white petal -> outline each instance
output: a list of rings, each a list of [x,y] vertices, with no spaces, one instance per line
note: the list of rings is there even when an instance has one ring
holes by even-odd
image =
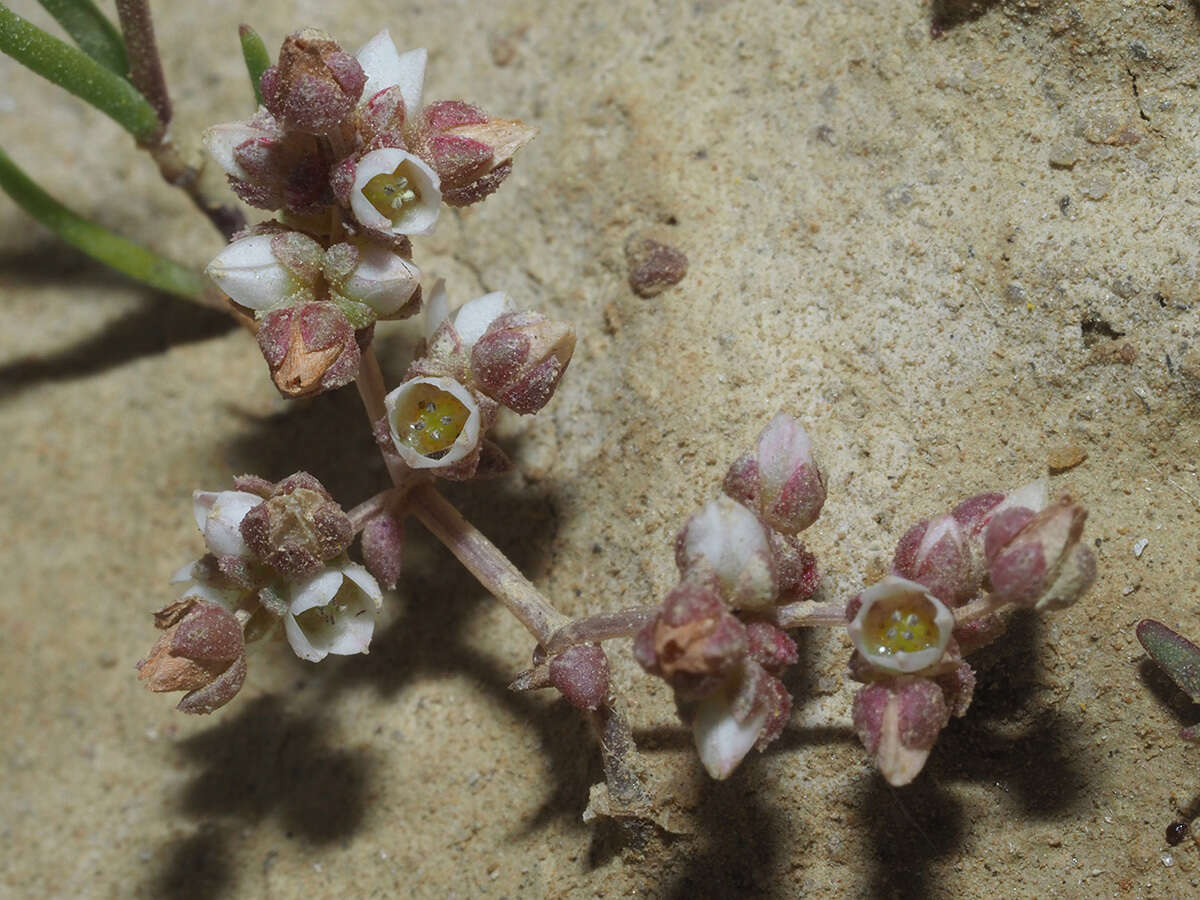
[[[516,311],[517,307],[504,291],[487,294],[467,302],[459,310],[454,321],[454,326],[465,348],[473,346],[483,335],[494,320],[504,314]]]
[[[289,644],[297,656],[310,662],[319,662],[328,654],[328,650],[320,650],[313,646],[293,615],[290,613],[284,616],[284,629]]]
[[[275,307],[299,287],[296,280],[271,252],[272,235],[260,234],[242,238],[231,243],[210,262],[205,271],[218,287],[240,305],[256,310],[267,310]]]
[[[341,571],[335,568],[326,567],[315,575],[298,583],[294,587],[288,609],[291,616],[295,616],[314,608],[325,606],[332,600],[342,586],[343,576]]]
[[[192,561],[182,566],[171,575],[168,583],[173,584],[188,582],[194,580],[193,574],[197,561]]]
[[[757,459],[761,479],[765,485],[770,485],[773,492],[780,491],[799,466],[805,464],[813,465],[811,440],[797,420],[783,413],[777,413],[763,430],[758,440]]]
[[[473,452],[479,443],[481,416],[477,402],[469,390],[453,379],[442,377],[419,377],[404,382],[385,397],[389,426],[394,445],[405,464],[414,469],[434,469],[447,467],[463,459]],[[468,417],[459,436],[444,455],[435,459],[421,454],[404,442],[397,429],[396,414],[410,394],[419,385],[430,385],[453,396],[468,409]]]
[[[989,513],[989,517],[994,517],[1000,512],[1007,509],[1023,507],[1028,508],[1037,513],[1045,509],[1048,504],[1048,478],[1043,477],[1018,488],[1008,494],[1003,501]]]
[[[425,337],[428,341],[442,323],[449,316],[449,302],[444,279],[438,278],[433,281],[426,295]]]
[[[189,598],[194,598],[221,606],[232,612],[238,609],[241,593],[235,590],[217,589],[201,582],[192,582],[186,586],[180,595],[180,599]]]
[[[223,491],[216,495],[204,525],[203,532],[206,544],[210,552],[219,556],[249,556],[250,552],[240,533],[240,524],[246,513],[252,508],[263,502],[262,498],[254,494],[240,491]]]
[[[420,110],[423,87],[424,73],[428,52],[422,48],[409,51],[403,54],[398,53],[387,29],[384,29],[368,41],[355,55],[367,78],[362,95],[363,102],[368,101],[379,92],[393,86],[399,86],[405,103],[406,118],[414,116]]]
[[[697,707],[693,725],[693,737],[702,763],[710,776],[721,781],[731,774],[754,745],[767,720],[769,711],[766,707],[744,723],[737,722],[733,715],[731,699],[725,691],[720,691],[702,700]]]
[[[381,244],[373,243],[359,244],[359,264],[342,285],[342,293],[371,307],[382,316],[396,312],[411,298],[419,283],[420,273],[416,266]]]
[[[369,228],[396,234],[429,234],[434,230],[440,211],[441,198],[439,177],[425,162],[413,155],[397,148],[385,148],[365,154],[357,163],[350,199],[351,210],[358,221]],[[394,173],[402,164],[413,188],[420,197],[419,202],[406,208],[396,223],[384,216],[361,191],[374,176]]]
[[[217,497],[219,492],[195,491],[193,494],[193,511],[196,524],[198,530],[203,533],[208,516]]]
[[[211,127],[205,131],[202,140],[205,147],[215,162],[228,174],[243,180],[250,178],[248,174],[237,162],[234,153],[237,147],[249,140],[275,137],[271,133],[243,122],[230,122]]]
[[[382,608],[383,596],[382,592],[377,581],[363,565],[351,562],[343,565],[342,570],[345,577],[355,584],[372,603],[377,611]]]

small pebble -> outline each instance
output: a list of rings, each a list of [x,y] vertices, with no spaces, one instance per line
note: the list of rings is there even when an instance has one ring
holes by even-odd
[[[1166,842],[1172,846],[1178,845],[1187,835],[1189,830],[1188,824],[1183,822],[1174,822],[1167,826],[1166,831]]]
[[[688,270],[688,260],[685,254],[679,250],[649,238],[635,235],[626,243],[625,250],[629,284],[637,295],[644,298],[653,297],[682,280]]]
[[[1133,544],[1133,552],[1136,558],[1140,558],[1147,546],[1148,546],[1149,540],[1144,537]]]
[[[1052,447],[1047,456],[1048,470],[1054,475],[1071,469],[1083,462],[1087,457],[1087,452],[1077,444],[1069,443]]]

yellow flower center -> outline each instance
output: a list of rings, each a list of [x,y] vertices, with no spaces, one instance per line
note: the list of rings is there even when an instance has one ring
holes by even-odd
[[[391,173],[382,173],[371,178],[362,188],[362,193],[377,211],[396,224],[407,209],[421,200],[420,194],[416,187],[416,179],[408,177],[409,160],[405,160]]]
[[[396,433],[405,444],[421,455],[434,459],[440,458],[451,448],[461,433],[470,415],[469,409],[453,395],[428,384],[419,384],[409,391],[402,404],[396,408],[393,417]]]
[[[869,611],[863,623],[865,642],[879,654],[890,656],[899,653],[915,653],[937,646],[941,635],[935,621],[935,611],[930,604],[921,602],[922,598],[913,597],[914,604],[889,608],[884,603],[877,604]]]

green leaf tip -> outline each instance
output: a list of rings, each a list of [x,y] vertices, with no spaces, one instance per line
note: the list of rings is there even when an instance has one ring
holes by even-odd
[[[124,42],[119,32],[112,23],[91,0],[39,0],[40,4],[48,11],[76,43],[83,52],[106,68],[123,78],[127,76],[129,68]]]
[[[150,103],[131,83],[84,52],[56,38],[12,12],[6,5],[0,2],[0,50],[38,74],[99,109],[128,131],[142,144],[153,143],[161,134],[163,126]]]
[[[27,176],[0,147],[0,186],[23,210],[66,242],[93,258],[130,277],[167,293],[193,300],[201,300],[206,283],[200,273],[169,260],[148,249],[80,216],[53,198]]]
[[[270,55],[261,36],[252,28],[248,25],[243,24],[239,26],[239,37],[245,62],[257,105],[263,105],[260,83],[262,74],[271,64]]]
[[[1194,702],[1200,702],[1200,648],[1164,624],[1152,619],[1144,619],[1136,627],[1137,638],[1149,655]]]

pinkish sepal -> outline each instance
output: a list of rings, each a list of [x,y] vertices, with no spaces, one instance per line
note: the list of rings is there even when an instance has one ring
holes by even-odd
[[[1087,512],[1069,497],[1064,496],[1037,514],[1031,516],[1028,509],[1005,509],[993,517],[985,533],[984,546],[993,597],[999,602],[1053,609],[1071,605],[1087,590],[1095,576],[1095,559],[1089,551],[1079,545]]]
[[[785,534],[795,534],[810,526],[818,517],[826,496],[823,475],[814,457],[810,439],[797,420],[783,413],[777,413],[759,435],[755,455],[739,458],[731,467],[724,483],[724,492],[755,511],[770,528]]]
[[[404,541],[405,535],[402,520],[397,516],[389,512],[384,512],[368,521],[362,532],[361,540],[364,562],[368,570],[385,589],[394,589],[402,571]]]
[[[550,681],[570,704],[581,709],[595,709],[608,700],[610,671],[607,655],[599,645],[582,644],[571,647],[550,659],[548,672]]]
[[[899,677],[867,684],[854,696],[853,721],[856,732],[876,767],[890,785],[899,787],[911,783],[921,771],[938,736],[949,720],[950,714],[941,688],[928,678]]]
[[[554,321],[537,312],[515,312],[499,315],[473,345],[471,352],[471,373],[476,386],[486,395],[520,414],[535,414],[550,400],[572,356],[575,345],[575,332],[570,325]]]

